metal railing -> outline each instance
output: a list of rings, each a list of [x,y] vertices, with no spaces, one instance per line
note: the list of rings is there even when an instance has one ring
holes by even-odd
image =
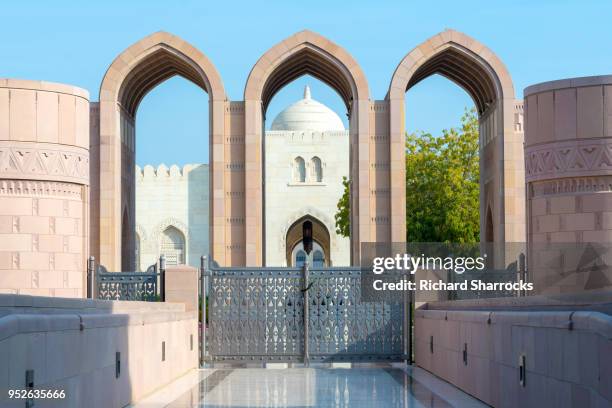
[[[87,278],[87,294],[88,298],[108,300],[147,301],[165,301],[165,259],[163,255],[159,258],[159,272],[157,271],[158,265],[156,264],[150,265],[146,272],[110,272],[102,265],[96,265],[93,255],[88,259]]]

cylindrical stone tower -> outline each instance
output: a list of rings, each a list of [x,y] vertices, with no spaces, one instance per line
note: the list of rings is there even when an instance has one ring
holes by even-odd
[[[72,86],[38,81],[0,79],[0,292],[48,296],[83,297],[88,243],[89,147],[89,96],[87,91]]]
[[[599,255],[589,255],[583,250],[589,243],[608,247],[612,242],[612,76],[598,76],[560,80],[533,85],[525,89],[525,152],[526,170],[528,239],[530,250],[530,262],[538,292],[573,292],[609,286],[607,272],[600,269],[595,275],[590,263],[597,264]],[[576,255],[567,255],[572,247],[577,249]],[[540,267],[533,263],[537,260],[541,262]]]

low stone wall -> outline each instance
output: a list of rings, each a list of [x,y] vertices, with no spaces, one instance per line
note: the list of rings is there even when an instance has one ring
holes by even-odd
[[[545,311],[545,309],[525,311],[452,310],[452,306],[446,304],[447,310],[430,310],[427,305],[415,311],[414,343],[416,364],[460,388],[490,405],[497,407],[595,407],[612,406],[612,316],[598,312]],[[523,355],[525,366],[525,386],[519,382],[520,361]]]
[[[34,370],[34,388],[65,390],[66,400],[36,400],[36,407],[122,407],[141,398],[178,377],[198,365],[198,352],[197,313],[186,312],[183,304],[86,300],[7,295],[0,295],[0,407],[23,407],[24,401],[8,400],[8,389],[24,389],[26,370]],[[116,358],[119,357],[119,376],[116,371]]]

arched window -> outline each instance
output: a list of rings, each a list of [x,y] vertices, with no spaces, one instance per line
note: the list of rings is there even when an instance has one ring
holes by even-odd
[[[179,265],[185,263],[185,240],[183,235],[177,228],[170,226],[164,230],[161,237],[161,244],[160,249],[161,255],[164,255],[166,259],[166,265]]]
[[[306,173],[305,162],[303,158],[299,156],[295,158],[294,163],[294,181],[299,182],[305,182],[306,178]]]
[[[313,256],[313,267],[324,267],[325,265],[324,255],[322,251],[318,250],[315,250]]]
[[[305,251],[301,250],[299,250],[296,254],[295,263],[295,267],[300,267],[304,266],[305,263],[307,258]]]
[[[315,156],[311,159],[312,173],[312,181],[317,182],[322,182],[323,175],[322,174],[322,164],[321,159]]]

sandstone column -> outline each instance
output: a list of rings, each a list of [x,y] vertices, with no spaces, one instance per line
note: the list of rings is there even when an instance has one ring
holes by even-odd
[[[73,86],[37,81],[2,79],[0,86],[0,292],[49,296],[81,297],[84,293],[87,250],[88,246],[89,168],[89,96],[87,91]]]

